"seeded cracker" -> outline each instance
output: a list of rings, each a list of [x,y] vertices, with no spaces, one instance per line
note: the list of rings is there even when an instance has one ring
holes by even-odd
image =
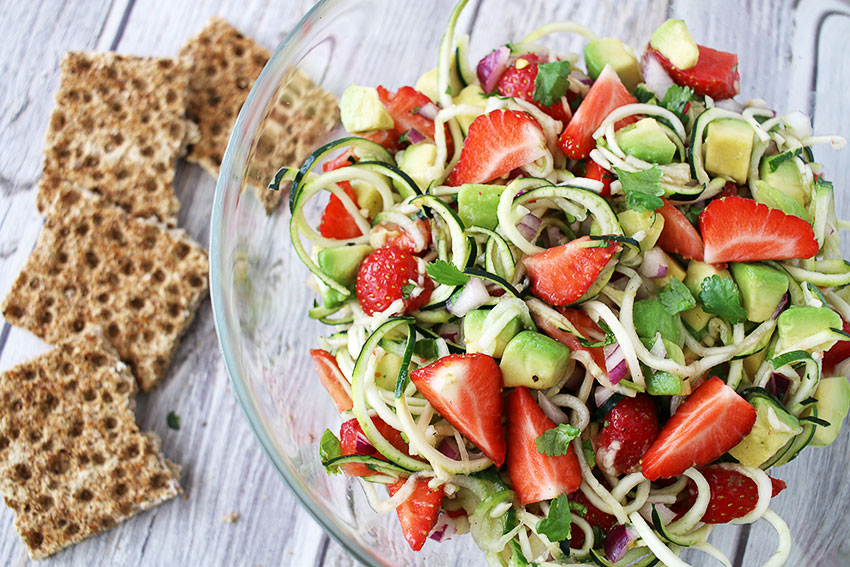
[[[47,213],[47,218],[34,250],[4,303],[3,314],[10,323],[26,328],[53,345],[98,325],[137,378],[140,389],[149,390],[163,378],[180,338],[194,318],[196,309],[207,292],[208,259],[205,251],[181,230],[167,229],[153,221],[133,218],[91,194],[57,180],[47,180],[56,183],[57,199]]]
[[[270,57],[270,53],[220,18],[212,18],[200,34],[194,37],[181,49],[180,54],[191,68],[189,101],[187,116],[200,126],[201,140],[189,148],[187,160],[200,164],[217,178],[221,161],[238,114],[254,82]],[[280,199],[280,192],[267,191],[266,186],[280,166],[299,166],[326,134],[332,130],[338,121],[338,109],[335,97],[314,84],[303,73],[296,73],[276,105],[253,151],[248,176],[256,187],[269,215]]]
[[[159,451],[160,441],[156,434],[140,432],[134,418],[136,385],[133,376],[97,329],[60,343],[51,351],[0,375],[0,488],[6,503],[15,513],[15,527],[33,559],[42,559],[177,495],[181,492],[178,482],[179,468],[165,459]]]
[[[95,192],[135,216],[146,217],[155,216],[170,226],[174,226],[179,205],[172,188],[177,158],[185,154],[187,144],[197,139],[197,126],[185,120],[187,74],[176,59],[122,56],[113,53],[97,54],[69,52],[62,61],[60,86],[46,136],[44,175],[39,187],[38,206],[41,213],[46,211],[56,194],[56,188],[51,179],[60,178]]]

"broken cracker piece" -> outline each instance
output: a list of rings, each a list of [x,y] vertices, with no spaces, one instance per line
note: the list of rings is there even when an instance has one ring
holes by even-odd
[[[190,69],[190,91],[187,116],[200,126],[201,140],[189,148],[187,160],[199,164],[217,178],[232,128],[250,90],[269,58],[271,53],[218,17],[211,19],[200,33],[194,37],[181,49],[180,54]],[[268,191],[267,186],[280,166],[299,167],[325,135],[336,126],[339,116],[336,98],[316,85],[302,73],[295,71],[285,90],[281,91],[277,102],[256,139],[248,167],[248,179],[255,188],[269,215],[280,200],[281,191]]]
[[[109,53],[100,54],[68,52],[62,61],[60,86],[46,136],[44,171],[37,202],[40,212],[46,212],[57,192],[53,179],[64,179],[97,193],[134,216],[146,217],[155,216],[163,223],[174,226],[179,205],[173,187],[177,158],[185,154],[188,144],[198,139],[197,127],[185,119],[186,98],[188,77],[179,60],[167,58],[149,58],[126,56]]]
[[[52,345],[99,325],[122,358],[131,368],[142,390],[149,390],[163,378],[181,337],[193,319],[197,308],[207,292],[208,261],[206,252],[180,229],[167,229],[154,221],[130,217],[120,209],[107,204],[101,199],[64,181],[52,180],[56,185],[57,199],[47,213],[47,219],[33,251],[3,305],[3,316],[11,323],[28,329]]]
[[[56,345],[55,349],[0,374],[0,488],[6,503],[15,513],[15,527],[33,559],[42,559],[180,494],[179,468],[161,455],[159,438],[153,433],[140,433],[134,417],[136,383],[128,367],[119,360],[117,353],[96,328]]]

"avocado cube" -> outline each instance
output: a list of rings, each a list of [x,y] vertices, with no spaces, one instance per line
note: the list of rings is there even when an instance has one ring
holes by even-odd
[[[714,316],[705,312],[699,304],[695,307],[681,313],[681,317],[684,323],[696,334],[700,336],[710,321]]]
[[[428,189],[429,179],[428,170],[435,164],[437,157],[437,148],[435,144],[427,142],[421,142],[408,147],[397,155],[397,164],[399,168],[410,176],[420,189],[424,191]]]
[[[683,282],[686,276],[686,271],[680,266],[678,262],[667,253],[663,252],[668,268],[667,274],[659,278],[654,278],[655,283],[659,288],[663,287],[669,283],[671,279],[675,278],[682,282]]]
[[[376,188],[372,184],[359,180],[352,180],[350,183],[357,200],[357,204],[361,211],[366,211],[366,216],[370,219],[374,218],[383,208],[383,198]]]
[[[784,274],[777,270],[761,264],[741,263],[731,263],[732,275],[741,293],[743,306],[747,313],[747,318],[751,321],[761,323],[771,318],[788,290],[788,279]]]
[[[570,356],[570,351],[565,345],[545,335],[531,331],[522,331],[510,340],[504,350],[500,363],[505,387],[514,387],[523,386],[536,389],[545,389],[556,385],[562,378],[567,368]]]
[[[704,165],[707,172],[714,175],[729,179],[740,185],[746,184],[754,140],[754,132],[752,127],[744,121],[733,118],[722,118],[710,122],[706,129],[708,133],[704,143],[705,160]]]
[[[397,379],[403,360],[400,356],[390,352],[386,352],[380,359],[377,364],[375,372],[375,381],[377,386],[385,390],[394,391]]]
[[[683,20],[669,19],[653,32],[650,41],[651,47],[658,51],[672,63],[678,69],[689,69],[697,64],[699,57],[699,47],[691,36],[686,24]]]
[[[624,152],[644,161],[662,165],[671,164],[676,151],[676,146],[667,136],[657,121],[652,118],[644,118],[633,124],[625,127],[616,132],[615,136],[617,143]]]
[[[458,214],[465,227],[477,226],[493,230],[498,224],[497,210],[501,195],[505,187],[500,185],[463,184],[458,192]]]
[[[376,89],[372,87],[364,87],[356,85],[350,85],[343,93],[340,102],[340,115],[341,121],[346,130],[353,133],[375,130],[382,130],[394,128],[394,122],[391,116],[381,102]]]
[[[730,271],[723,269],[717,269],[714,265],[693,260],[689,263],[685,277],[683,281],[685,285],[691,292],[695,298],[699,298],[699,294],[702,288],[702,281],[712,276],[727,277],[731,277]]]
[[[601,38],[588,43],[585,49],[584,54],[587,71],[591,78],[596,80],[606,65],[610,65],[617,74],[624,85],[631,92],[643,79],[637,59],[631,50],[624,45],[618,38]]]
[[[802,341],[818,333],[832,329],[842,329],[843,322],[840,316],[830,308],[824,307],[802,306],[791,306],[778,316],[777,325],[779,339],[775,350],[777,354],[791,350],[796,350],[796,346]],[[836,338],[828,340],[815,346],[809,346],[808,351],[825,351],[832,347],[837,341],[839,335],[835,334]]]
[[[482,88],[479,85],[473,84],[464,87],[454,99],[454,103],[458,105],[468,105],[480,108],[480,112],[476,114],[466,114],[458,115],[457,119],[465,135],[468,131],[469,125],[473,122],[476,117],[484,113],[486,106],[487,100],[484,96]]]
[[[639,337],[653,340],[659,332],[663,338],[673,343],[679,344],[681,338],[678,326],[678,315],[671,315],[664,309],[660,299],[655,297],[639,300],[634,303],[633,314],[633,319],[635,330]]]
[[[804,208],[808,205],[811,197],[809,185],[804,182],[798,167],[798,158],[794,157],[787,159],[787,155],[777,154],[761,158],[759,169],[759,177],[773,188],[794,199]]]
[[[850,410],[850,381],[844,376],[821,378],[814,397],[818,400],[816,405],[817,411],[817,417],[829,422],[830,426],[819,426],[815,427],[814,435],[810,445],[821,447],[829,445],[834,442],[840,432],[843,421]]]
[[[320,249],[317,258],[319,268],[326,274],[344,286],[354,286],[361,262],[373,251],[370,246],[363,244]]]
[[[643,237],[639,244],[640,249],[643,253],[654,247],[659,237],[664,226],[664,217],[653,210],[636,211],[631,209],[627,209],[617,214],[618,219],[623,230],[628,237],[633,237],[637,234],[643,232]]]
[[[484,353],[500,359],[508,342],[523,328],[518,318],[512,319],[499,333],[491,345],[480,345],[480,339],[485,329],[485,320],[490,310],[472,310],[463,319],[463,339],[468,353]]]
[[[661,396],[682,395],[685,393],[682,379],[678,375],[664,371],[657,371],[654,373],[646,376],[646,390],[648,394],[655,396]]]
[[[775,188],[765,181],[760,180],[755,182],[756,190],[755,200],[766,205],[771,208],[778,209],[787,214],[796,216],[811,223],[813,218],[802,204],[794,197],[786,193]]]
[[[755,397],[750,401],[756,409],[757,415],[755,423],[749,434],[737,445],[728,452],[743,465],[757,467],[770,458],[792,438],[803,431],[798,419],[773,402],[763,397]]]

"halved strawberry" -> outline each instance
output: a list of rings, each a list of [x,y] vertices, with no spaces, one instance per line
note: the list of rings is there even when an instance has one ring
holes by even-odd
[[[543,157],[546,153],[546,142],[541,126],[529,113],[509,110],[496,110],[478,116],[470,125],[458,163],[449,176],[446,184],[453,186],[474,183],[483,183],[507,174],[513,170]]]
[[[320,220],[319,231],[321,235],[327,238],[342,239],[355,238],[362,235],[361,230],[346,209],[339,198],[335,195],[331,194],[328,202]],[[357,159],[352,150],[350,149],[337,157],[322,164],[323,171],[326,172],[338,169],[356,163]],[[355,206],[359,207],[357,198],[349,181],[341,181],[338,185],[342,188],[346,195],[354,202]]]
[[[359,423],[357,419],[350,419],[342,424],[340,428],[341,456],[364,455],[373,456],[381,460],[387,460],[377,449],[372,446]],[[408,455],[408,445],[401,436],[401,432],[390,426],[378,417],[372,416],[372,422],[384,438],[397,449]],[[340,466],[348,476],[367,476],[375,473],[367,465],[360,463],[347,463]]]
[[[622,106],[638,102],[623,85],[616,73],[610,66],[606,66],[594,82],[585,98],[580,105],[559,138],[558,145],[568,158],[578,160],[586,158],[595,145],[592,135],[612,111]],[[631,118],[617,123],[616,127],[621,127],[635,120]]]
[[[436,524],[441,508],[443,496],[443,487],[432,490],[428,487],[428,479],[416,479],[413,492],[396,510],[402,529],[403,534],[405,539],[414,551],[419,551],[423,546],[429,534]],[[399,479],[396,483],[386,486],[391,497],[405,484],[407,479]]]
[[[428,365],[410,373],[410,377],[419,391],[441,415],[499,467],[504,462],[506,447],[504,433],[501,426],[503,402],[501,393],[503,380],[500,368],[490,355],[476,354],[454,354],[443,357]]]
[[[320,349],[311,349],[310,354],[313,360],[320,381],[331,397],[337,409],[340,413],[352,409],[353,404],[349,394],[345,386],[347,382],[340,369],[334,356],[327,351]]]
[[[822,364],[824,376],[830,376],[834,375],[836,365],[842,362],[850,357],[850,341],[842,340],[835,343],[835,345],[825,352]],[[843,321],[843,332],[850,334],[850,323]]]
[[[801,258],[810,258],[818,252],[819,248],[811,225],[803,219],[766,206],[753,200],[739,197],[729,197],[712,201],[699,216],[700,229],[705,245],[704,259],[708,263],[733,262],[745,262]]]
[[[576,491],[581,483],[581,471],[577,457],[572,449],[562,456],[550,457],[538,452],[536,441],[544,432],[555,427],[555,423],[547,417],[525,387],[517,387],[507,397],[506,405],[508,450],[507,455],[507,467],[512,486],[521,504],[526,505],[535,502],[553,499],[563,493],[569,494]]]
[[[660,434],[642,458],[642,472],[647,479],[654,480],[680,475],[690,467],[706,465],[718,458],[740,442],[751,431],[756,419],[756,409],[717,377],[711,377],[684,401],[677,411],[662,428]]]
[[[591,240],[588,235],[572,241],[523,258],[522,262],[532,283],[531,292],[552,305],[567,305],[576,301],[585,294],[613,256],[621,250],[620,244],[612,243],[606,246],[596,246],[604,243]]]
[[[736,54],[716,50],[699,45],[699,58],[696,65],[688,69],[678,69],[663,55],[648,45],[645,56],[652,56],[657,59],[675,82],[680,85],[690,87],[699,95],[707,95],[716,100],[732,98],[740,91],[740,76],[738,70],[738,58]]]
[[[373,130],[375,131],[364,132],[357,135],[380,145],[391,152],[396,152],[401,149],[401,145],[398,140],[399,136],[392,130]]]
[[[581,350],[588,352],[599,367],[604,371],[605,367],[603,347],[585,347],[579,341],[578,337],[557,325],[549,319],[535,315],[533,315],[534,321],[542,332],[565,345],[572,351]],[[594,340],[598,337],[604,337],[604,332],[585,312],[579,309],[566,308],[557,309],[564,315],[583,336],[589,340]]]
[[[758,501],[758,491],[756,483],[751,479],[736,471],[717,466],[709,466],[698,469],[700,473],[704,476],[709,485],[711,494],[707,509],[700,521],[710,524],[723,524],[744,516],[754,509]],[[692,507],[697,498],[698,492],[696,485],[693,481],[689,480],[687,498],[671,507],[672,511],[682,514]],[[782,480],[771,478],[772,488],[772,498],[786,488],[786,483]]]
[[[427,250],[431,242],[431,228],[427,220],[419,218],[413,221],[416,230],[421,241],[418,245],[414,237],[405,229],[394,223],[383,223],[373,227],[372,236],[378,234],[378,240],[381,247],[395,247],[413,254],[418,254]],[[370,236],[370,243],[374,241]]]
[[[591,503],[583,493],[579,490],[569,497],[569,500],[582,505],[587,508],[587,513],[583,515],[584,519],[592,526],[596,526],[605,534],[618,523],[615,516],[602,512]],[[570,547],[577,550],[583,546],[585,539],[584,532],[573,524],[570,542]]]
[[[697,231],[683,213],[668,201],[662,198],[665,205],[656,211],[664,217],[664,225],[657,244],[662,250],[678,254],[686,258],[702,261],[704,253],[704,247],[702,239]]]
[[[566,124],[572,115],[567,98],[562,96],[561,101],[551,106],[544,106],[533,98],[540,59],[536,53],[526,53],[517,58],[515,62],[507,68],[498,81],[497,90],[503,96],[511,97],[528,102],[536,106],[549,116]]]
[[[585,172],[584,177],[600,181],[603,183],[603,187],[600,193],[600,195],[606,198],[610,197],[610,189],[611,183],[615,178],[613,174],[599,165],[599,164],[592,160],[588,159],[585,163]]]
[[[613,475],[619,475],[631,472],[639,463],[641,458],[659,434],[659,424],[655,406],[651,397],[645,394],[639,394],[634,397],[624,397],[605,416],[602,428],[595,442],[597,464],[603,472]]]
[[[419,114],[420,107],[433,103],[428,96],[409,86],[403,86],[395,94],[381,86],[377,86],[378,97],[394,120],[394,127],[392,131],[397,139],[410,129],[415,129],[432,141],[435,139],[435,122]],[[453,149],[451,138],[446,130],[446,143],[450,155]]]
[[[384,311],[396,300],[403,299],[404,305],[403,313],[410,313],[425,305],[429,299],[434,286],[432,280],[420,272],[418,260],[408,252],[392,247],[376,249],[364,259],[359,268],[356,285],[356,294],[362,310],[368,315]],[[419,286],[421,281],[422,290],[418,295],[405,297],[404,286],[408,285]]]

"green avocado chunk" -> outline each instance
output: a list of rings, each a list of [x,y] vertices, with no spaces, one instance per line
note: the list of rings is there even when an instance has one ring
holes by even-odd
[[[747,312],[749,320],[755,322],[763,322],[768,320],[774,313],[788,290],[788,279],[784,274],[777,270],[764,265],[747,263],[732,263],[730,269],[741,294],[743,306]]]
[[[424,191],[428,189],[429,182],[427,172],[435,163],[437,156],[437,145],[427,142],[421,142],[410,146],[398,154],[397,159],[397,163],[399,168],[410,176],[420,189]]]
[[[787,214],[796,216],[811,223],[812,219],[808,211],[794,197],[790,196],[786,193],[775,188],[765,181],[760,180],[755,182],[757,192],[755,198],[756,201],[764,204],[771,208],[778,209]]]
[[[644,252],[654,247],[661,233],[664,226],[664,217],[653,210],[636,211],[631,209],[627,209],[617,214],[617,216],[621,226],[628,237],[632,237],[639,233],[643,233],[643,238],[639,243],[640,250]]]
[[[754,130],[747,122],[733,118],[722,118],[710,122],[707,127],[707,136],[704,143],[705,161],[704,165],[707,172],[711,174],[729,179],[740,185],[746,184],[754,141]]]
[[[829,445],[839,436],[843,421],[850,410],[850,381],[844,376],[821,378],[814,397],[818,400],[816,404],[818,418],[828,421],[830,426],[817,426],[810,444],[821,447]]]
[[[355,245],[321,249],[318,253],[318,267],[326,274],[344,286],[350,286],[354,284],[362,261],[373,251],[369,245],[359,244]]]
[[[797,418],[787,412],[784,407],[772,400],[761,396],[755,396],[750,400],[757,412],[755,424],[749,434],[737,445],[728,452],[745,466],[757,467],[770,458],[792,438],[803,431]]]
[[[798,165],[798,158],[794,157],[788,158],[787,153],[785,153],[762,157],[759,168],[759,178],[776,190],[793,199],[804,208],[808,205],[811,197],[810,188],[803,182]]]
[[[819,333],[833,329],[842,329],[843,325],[841,317],[834,311],[826,307],[800,306],[791,306],[778,316],[777,325],[779,339],[776,345],[775,352],[780,353],[792,350],[796,350],[803,341]],[[827,340],[817,345],[807,345],[806,351],[825,351],[832,347],[838,339],[837,333],[836,338]]]
[[[650,45],[665,57],[678,69],[689,69],[697,64],[699,57],[699,47],[691,36],[686,24],[683,20],[669,19],[653,32],[650,41]]]
[[[624,152],[644,161],[662,165],[671,164],[676,151],[676,146],[667,136],[657,121],[652,118],[644,118],[633,124],[625,127],[616,132],[615,136],[617,143]]]
[[[394,127],[394,120],[381,102],[376,89],[372,87],[365,87],[351,84],[344,92],[340,100],[340,119],[346,130],[353,133],[376,130],[390,129]]]
[[[478,353],[482,352],[489,354],[495,358],[501,358],[508,343],[515,335],[521,331],[522,325],[518,318],[512,319],[500,332],[494,340],[493,345],[486,349],[479,342],[485,330],[485,320],[490,311],[481,309],[470,311],[463,319],[463,338],[466,348],[467,353]]]
[[[522,331],[510,340],[504,350],[500,363],[505,387],[514,387],[523,386],[536,389],[544,389],[556,385],[562,378],[569,362],[570,352],[566,346],[545,335],[531,331]]]
[[[493,230],[498,224],[497,210],[500,198],[505,187],[500,185],[467,184],[461,186],[458,192],[458,214],[465,227],[477,226]]]
[[[634,54],[618,38],[601,38],[588,43],[584,51],[585,61],[588,73],[592,79],[596,80],[606,65],[610,65],[617,74],[624,85],[631,92],[643,79],[638,61]]]

